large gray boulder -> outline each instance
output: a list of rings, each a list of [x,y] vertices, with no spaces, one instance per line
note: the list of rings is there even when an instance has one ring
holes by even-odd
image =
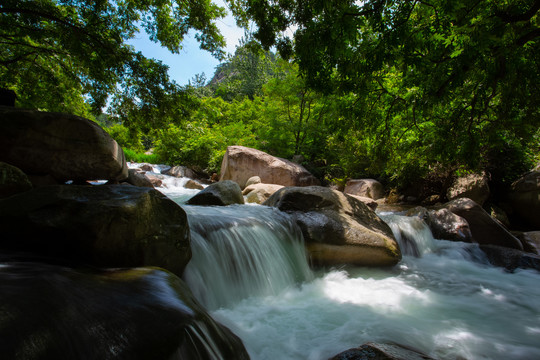
[[[490,190],[488,184],[489,179],[485,173],[473,173],[455,179],[451,186],[448,188],[446,193],[448,200],[452,200],[460,198],[469,198],[482,206],[489,197],[490,195]]]
[[[258,150],[241,146],[229,146],[223,159],[221,169],[220,180],[232,180],[239,184],[242,188],[245,187],[247,180],[254,176],[259,176],[262,183],[282,185],[283,186],[302,186],[319,185],[319,181],[302,166],[291,161],[273,156]]]
[[[508,195],[508,201],[512,208],[515,217],[519,217],[519,219],[534,230],[540,230],[540,171],[531,171],[523,176],[512,184],[511,191]]]
[[[209,206],[207,205],[225,206],[235,204],[244,204],[244,200],[241,189],[236,182],[229,180],[225,180],[208,186],[189,199],[187,203],[189,205],[202,205]]]
[[[182,208],[157,190],[141,187],[118,185],[83,186],[73,185],[57,185],[37,188],[0,200],[0,226],[2,233],[0,240],[0,249],[38,254],[45,256],[67,260],[74,263],[87,264],[100,267],[119,267],[160,266],[180,276],[191,257],[190,236],[186,213]]]
[[[193,296],[183,281],[169,272],[156,268],[143,268],[116,270],[90,270],[76,271],[66,267],[60,267],[38,263],[9,263],[1,262],[0,267],[0,345],[3,359],[19,360],[40,359],[70,360],[75,359],[137,359],[160,360],[183,359],[199,360],[214,359],[228,359],[247,360],[249,357],[240,339],[228,329],[211,318]]]
[[[18,168],[10,165],[0,161],[0,198],[8,197],[17,193],[29,190],[32,188],[32,184],[26,175]]]
[[[128,169],[122,148],[97,124],[87,119],[73,115],[26,110],[8,107],[0,107],[0,160],[8,163],[19,168],[28,175],[49,175],[61,183],[70,180],[79,181],[94,180],[107,180],[120,181],[128,178]]]
[[[370,198],[374,200],[380,199],[384,197],[384,189],[382,184],[376,180],[372,179],[352,179],[347,181],[344,189],[344,193],[357,196]]]
[[[467,198],[459,198],[443,205],[444,208],[457,215],[465,219],[469,225],[474,241],[480,244],[490,245],[494,245],[523,250],[521,242],[514,236],[502,225],[491,217],[481,206],[472,200]]]
[[[401,252],[389,226],[376,215],[369,207],[359,200],[335,190],[318,186],[309,187],[286,187],[273,194],[263,205],[273,206],[290,214],[301,229],[306,243],[306,247],[312,260],[315,264],[328,266],[344,264],[352,264],[360,266],[393,266],[401,259]]]

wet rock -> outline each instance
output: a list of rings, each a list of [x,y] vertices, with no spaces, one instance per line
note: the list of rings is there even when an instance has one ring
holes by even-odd
[[[308,251],[314,264],[328,266],[343,264],[352,264],[360,266],[393,266],[401,259],[401,252],[389,226],[378,217],[369,207],[359,200],[335,190],[318,186],[308,187],[286,187],[273,194],[263,205],[273,206],[290,214],[302,230]]]
[[[529,252],[535,254],[540,254],[540,231],[534,231],[532,232],[522,232],[515,234],[518,239],[523,243],[524,251]]]
[[[39,254],[53,258],[58,258],[78,264],[87,264],[100,267],[160,266],[180,275],[191,257],[190,236],[186,213],[180,206],[156,190],[142,187],[115,185],[57,185],[38,188],[0,200],[0,227],[3,233],[0,239],[0,249]]]
[[[258,150],[241,146],[229,146],[223,159],[221,169],[220,180],[233,180],[241,186],[244,186],[249,178],[253,176],[259,176],[262,183],[282,185],[283,186],[301,186],[318,185],[319,181],[302,166],[291,161],[273,156]]]
[[[128,178],[128,169],[122,148],[97,124],[85,118],[67,114],[43,112],[5,107],[0,107],[0,160],[20,168],[26,175],[49,175],[59,182],[69,181],[106,180],[121,181]]]
[[[185,177],[193,179],[197,179],[198,177],[196,173],[191,169],[185,166],[174,166],[167,171],[162,173],[170,176],[179,177]]]
[[[152,165],[147,163],[144,163],[139,166],[139,167],[142,171],[149,172],[153,172],[154,170],[153,166]]]
[[[353,348],[345,351],[328,360],[434,360],[434,359],[418,351],[402,345],[391,343],[377,343],[369,342],[357,348]]]
[[[192,179],[190,179],[184,184],[184,188],[191,189],[199,190],[203,190],[204,188],[204,186],[198,182]]]
[[[455,241],[472,242],[473,240],[472,234],[468,222],[463,218],[444,208],[436,210],[431,210],[421,207],[417,207],[406,212],[408,216],[419,216],[428,225],[434,237],[434,238]]]
[[[135,186],[153,188],[155,188],[150,180],[141,170],[137,169],[129,169],[128,172],[128,177],[127,182]]]
[[[496,221],[479,205],[470,199],[464,198],[460,198],[447,203],[442,207],[465,219],[469,225],[474,241],[480,244],[491,245],[495,245],[522,250],[523,248],[519,240],[504,228],[500,223]]]
[[[4,198],[22,192],[30,190],[32,188],[32,184],[29,179],[19,168],[15,167],[3,162],[0,162],[0,198]]]
[[[370,198],[374,200],[380,199],[384,197],[384,189],[381,183],[376,180],[372,179],[354,179],[347,181],[344,191],[347,194]]]
[[[503,267],[509,271],[513,271],[518,268],[529,269],[534,269],[540,271],[540,256],[515,249],[492,245],[480,245],[480,249],[485,253],[490,263],[495,266]]]
[[[225,180],[210,185],[205,188],[188,200],[187,204],[192,205],[210,205],[225,206],[235,204],[244,204],[244,200],[241,189],[237,183],[229,180]]]
[[[0,267],[0,344],[2,358],[15,360],[42,359],[68,360],[75,359],[144,359],[160,360],[181,359],[250,359],[240,339],[227,328],[213,320],[197,302],[183,281],[169,272],[155,268],[143,268],[116,270],[77,270],[38,263],[2,263]]]
[[[163,185],[162,175],[148,174],[147,172],[146,176],[154,187],[162,187]]]

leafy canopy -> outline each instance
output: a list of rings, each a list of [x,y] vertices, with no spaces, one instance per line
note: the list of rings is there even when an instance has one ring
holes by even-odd
[[[339,137],[350,136],[352,130],[359,136],[370,137],[369,153],[376,154],[377,162],[385,165],[384,171],[400,177],[408,173],[420,176],[436,164],[455,169],[462,166],[469,169],[488,167],[508,151],[520,152],[531,146],[540,125],[540,86],[540,25],[539,0],[485,1],[453,0],[378,0],[362,1],[340,0],[329,1],[315,0],[288,1],[258,0],[230,0],[237,15],[242,21],[253,20],[258,27],[255,36],[264,47],[276,46],[282,56],[295,61],[309,86],[325,93],[337,92],[355,98],[346,112],[348,121]]]
[[[18,92],[20,105],[51,110],[71,110],[77,113],[77,106],[83,106],[83,95],[89,97],[95,111],[106,105],[107,96],[122,88],[128,88],[135,82],[155,93],[167,91],[171,84],[167,74],[167,67],[159,61],[147,59],[125,42],[134,37],[141,26],[149,35],[151,40],[158,42],[173,52],[181,51],[183,39],[190,29],[195,30],[201,47],[220,59],[223,55],[224,39],[213,20],[225,16],[225,10],[206,0],[191,1],[159,0],[3,0],[0,5],[0,86],[14,89]],[[138,93],[131,96],[145,96]]]

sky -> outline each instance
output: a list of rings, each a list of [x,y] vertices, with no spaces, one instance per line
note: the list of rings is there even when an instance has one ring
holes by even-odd
[[[216,59],[207,51],[201,50],[198,43],[193,36],[194,32],[190,32],[183,42],[183,48],[178,55],[170,52],[165,48],[149,40],[144,30],[133,39],[127,42],[135,47],[135,49],[142,52],[144,56],[160,60],[169,66],[169,76],[180,85],[185,85],[197,74],[205,73],[207,80],[210,80],[214,74],[215,68],[220,62]],[[227,44],[224,50],[228,53],[234,54],[235,49],[244,33],[243,29],[237,27],[234,18],[229,14],[224,18],[216,21],[217,25],[226,39]],[[221,0],[214,0],[213,2],[223,7],[227,8],[226,4]]]

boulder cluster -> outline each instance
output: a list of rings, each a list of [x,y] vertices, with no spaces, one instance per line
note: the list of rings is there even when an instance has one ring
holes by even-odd
[[[0,225],[2,232],[0,239],[0,344],[3,359],[46,359],[208,359],[217,357],[231,359],[249,359],[248,355],[240,339],[228,329],[211,318],[196,300],[180,277],[191,257],[190,234],[186,214],[180,206],[155,189],[159,182],[139,172],[128,171],[123,151],[117,143],[95,123],[84,118],[64,114],[33,111],[0,106]]]
[[[0,225],[3,231],[0,244],[0,309],[6,309],[0,319],[0,338],[8,341],[2,348],[10,358],[29,358],[38,352],[49,358],[80,358],[79,350],[98,352],[95,358],[110,358],[110,351],[122,351],[128,355],[153,350],[153,359],[184,358],[211,358],[210,351],[228,359],[249,358],[240,340],[226,328],[213,320],[195,300],[180,278],[191,257],[190,234],[186,214],[183,208],[154,188],[166,186],[148,163],[129,171],[123,151],[113,139],[94,122],[77,116],[26,110],[0,106]],[[188,179],[183,183],[186,188],[201,190],[187,201],[188,205],[209,206],[255,203],[277,208],[291,217],[302,231],[307,254],[313,266],[337,266],[347,264],[362,266],[393,266],[401,260],[401,250],[390,228],[374,211],[380,207],[387,207],[396,196],[375,179],[351,179],[340,189],[324,186],[300,164],[243,146],[229,146],[223,159],[220,174],[207,179],[185,166],[166,167],[161,173]],[[472,174],[455,180],[446,192],[447,202],[440,202],[441,196],[424,201],[425,206],[409,207],[405,215],[419,217],[429,226],[435,238],[477,243],[491,263],[512,270],[518,267],[540,268],[540,172],[537,168],[516,181],[498,206],[491,202],[487,174]],[[82,348],[92,329],[84,330],[90,318],[108,338],[121,343],[90,350]],[[335,358],[348,358],[353,353],[399,351],[392,345],[370,344]],[[78,329],[70,335],[80,344],[61,357],[60,341],[68,328]],[[49,300],[37,307],[32,300],[44,294]],[[71,316],[58,320],[54,317],[68,307]],[[123,297],[138,298],[133,306],[124,306]],[[517,217],[521,231],[508,230]],[[121,319],[111,320],[117,311],[122,313]],[[121,333],[124,328],[133,329],[128,334]],[[167,294],[168,301],[156,294]],[[38,339],[28,343],[27,338]]]

